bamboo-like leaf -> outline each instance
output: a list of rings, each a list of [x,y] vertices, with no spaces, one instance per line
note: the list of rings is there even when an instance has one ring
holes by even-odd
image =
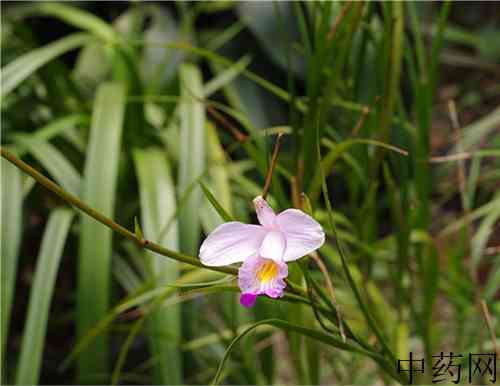
[[[203,94],[203,89],[201,73],[198,68],[190,64],[183,64],[180,69],[181,99],[179,112],[180,116],[180,152],[178,186],[178,190],[180,197],[192,182],[201,176],[205,168],[206,139],[205,128],[205,110],[202,102]],[[201,192],[196,186],[179,216],[180,238],[181,251],[188,254],[197,255],[200,232],[200,224],[199,209],[201,205]]]
[[[117,40],[119,36],[112,26],[93,14],[75,7],[55,2],[42,2],[38,4],[36,9],[42,14],[58,18],[76,27],[86,30],[107,42],[113,42]]]
[[[232,66],[222,71],[216,76],[206,83],[204,89],[204,96],[207,98],[216,92],[220,89],[224,87],[232,81],[245,70],[252,60],[249,55],[245,55],[237,62]]]
[[[16,385],[38,384],[42,358],[47,324],[52,296],[55,285],[57,273],[63,250],[74,213],[71,209],[61,209],[53,210],[50,216],[45,230],[37,261],[36,269],[30,296],[28,310],[17,371]]]
[[[32,138],[41,141],[48,141],[60,135],[69,140],[68,135],[70,130],[74,130],[76,125],[87,125],[89,121],[89,118],[87,114],[71,114],[54,120],[37,130],[31,135],[25,137],[30,139]],[[27,150],[24,146],[16,144],[17,155],[20,157],[25,154]],[[81,143],[76,146],[82,148]],[[19,137],[15,135],[14,141]]]
[[[181,99],[178,107],[180,123],[179,157],[178,180],[178,198],[184,197],[191,185],[199,179],[206,169],[206,146],[205,113],[203,101],[203,90],[202,75],[197,66],[190,64],[182,64],[179,75],[181,94]],[[184,253],[197,256],[201,230],[201,223],[200,208],[203,202],[201,189],[196,184],[184,202],[180,202],[179,221],[180,250]],[[192,339],[197,331],[200,313],[191,303],[184,307],[183,338]]]
[[[73,194],[79,197],[81,186],[81,176],[71,163],[67,159],[57,148],[48,142],[36,139],[34,136],[30,137],[25,135],[16,135],[16,141],[25,146],[29,151],[64,189]]]
[[[77,84],[84,90],[93,90],[94,88],[99,82],[104,80],[109,73],[111,67],[106,55],[106,47],[101,42],[97,41],[85,45],[80,51],[75,64],[72,74]]]
[[[1,300],[1,342],[0,353],[3,359],[5,345],[7,340],[10,318],[11,303],[14,295],[19,248],[22,235],[22,205],[23,195],[22,176],[20,170],[6,161],[2,159],[0,163],[1,169],[1,244],[1,289],[2,293]],[[4,360],[2,360],[0,366],[0,383],[5,384],[4,373]]]
[[[204,193],[206,198],[208,199],[212,206],[217,212],[222,219],[227,222],[230,221],[234,221],[234,220],[231,215],[230,216],[227,212],[217,200],[207,187],[202,183],[204,182],[199,181],[199,183]]]
[[[207,125],[208,171],[207,186],[200,182],[203,191],[208,201],[204,201],[201,211],[202,221],[205,232],[210,232],[224,221],[235,221],[231,214],[232,204],[231,190],[229,180],[228,164],[226,155],[219,140],[215,127],[209,123]]]
[[[130,294],[134,293],[140,289],[142,281],[139,276],[132,267],[123,257],[116,255],[113,259],[113,274],[117,281],[122,286],[125,291]]]
[[[115,190],[120,152],[120,147],[125,104],[125,90],[123,86],[117,83],[106,83],[99,86],[93,109],[91,129],[82,190],[82,197],[84,201],[107,216],[113,217],[115,198]],[[82,215],[79,251],[79,262],[77,300],[77,336],[81,337],[100,320],[104,317],[108,309],[110,284],[110,265],[112,249],[112,232],[85,215]],[[85,383],[91,379],[95,381],[96,376],[107,374],[108,368],[108,350],[107,337],[103,334],[93,344],[79,356],[78,369],[79,383]]]
[[[82,46],[91,40],[92,36],[84,33],[75,33],[40,48],[35,49],[29,52],[9,63],[1,70],[2,76],[2,86],[0,94],[2,98],[8,94],[27,78],[48,62],[67,52]]]
[[[142,150],[137,149],[133,152],[135,167],[139,182],[141,209],[142,228],[148,240],[152,240],[171,249],[178,250],[178,234],[176,221],[162,236],[162,230],[176,211],[175,190],[168,161],[163,152],[158,149],[151,148]],[[180,306],[172,306],[168,308],[158,308],[152,313],[148,324],[151,353],[155,359],[154,372],[154,383],[159,384],[182,384],[182,360],[179,345],[181,337],[181,311]],[[161,287],[176,280],[179,274],[179,264],[175,261],[150,253],[148,257],[155,287]]]

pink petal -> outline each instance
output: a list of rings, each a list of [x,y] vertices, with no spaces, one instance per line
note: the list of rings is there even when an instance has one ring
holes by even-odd
[[[240,301],[245,307],[244,303],[247,299],[243,297],[253,293],[255,296],[264,294],[270,297],[277,298],[283,296],[286,285],[284,280],[288,275],[288,269],[287,264],[282,261],[273,263],[278,265],[278,271],[275,277],[261,282],[258,277],[258,272],[262,269],[264,264],[269,264],[270,260],[255,255],[244,261],[238,272],[238,284],[241,290],[242,294]]]
[[[255,255],[246,259],[241,266],[238,271],[238,284],[243,294],[244,293],[258,293],[260,286],[260,284],[256,277],[256,272],[264,260]]]
[[[256,301],[257,294],[249,293],[242,293],[240,296],[240,304],[247,308],[249,308],[253,307]]]
[[[249,257],[257,253],[267,232],[265,228],[257,225],[251,225],[238,222],[229,222],[220,225],[205,239],[200,248],[200,259],[203,264],[209,266],[221,266],[243,261]]]
[[[284,234],[279,231],[271,230],[268,231],[263,240],[259,252],[261,257],[271,259],[277,261],[282,261],[286,246],[286,242]]]
[[[268,204],[261,196],[257,196],[253,201],[256,211],[259,222],[262,226],[273,228],[275,227],[275,222],[276,216],[272,208]]]
[[[283,258],[284,261],[291,261],[296,260],[304,256],[321,247],[325,240],[325,235],[320,224],[302,211],[295,209],[289,209],[280,213],[276,218],[276,222],[286,239],[286,249]]]
[[[283,296],[285,287],[279,286],[281,287],[275,287],[267,289],[265,292],[266,295],[272,298],[279,298]]]

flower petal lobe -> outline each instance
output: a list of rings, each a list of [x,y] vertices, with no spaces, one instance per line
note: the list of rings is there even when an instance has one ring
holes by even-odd
[[[221,266],[244,261],[249,257],[257,253],[267,232],[265,228],[257,225],[244,224],[239,222],[229,222],[220,225],[205,239],[200,248],[200,258],[202,263],[207,266]]]
[[[320,224],[311,217],[300,210],[294,209],[287,209],[279,214],[276,219],[277,224],[284,235],[286,240],[286,248],[282,259],[287,262],[296,260],[304,256],[321,247],[325,240],[325,234]]]

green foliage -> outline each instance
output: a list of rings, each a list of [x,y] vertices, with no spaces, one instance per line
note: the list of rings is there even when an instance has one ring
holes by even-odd
[[[117,83],[104,83],[98,88],[93,109],[88,149],[83,176],[82,199],[107,216],[113,217],[115,210],[116,183],[120,158],[122,128],[125,106],[125,91],[123,86]],[[85,335],[87,331],[105,315],[109,307],[111,292],[111,283],[112,231],[105,229],[88,216],[82,215],[80,229],[77,306],[77,329],[79,338]],[[109,350],[107,337],[103,335],[96,340],[93,347],[80,355],[78,371],[80,380],[86,383],[107,372]]]
[[[493,36],[499,30],[493,24],[477,30],[460,25],[461,4],[442,3],[306,2],[251,3],[215,2],[159,4],[131,3],[116,8],[99,5],[46,2],[7,5],[2,20],[2,157],[2,281],[2,383],[57,383],[214,384],[355,384],[407,382],[406,374],[398,374],[394,364],[412,352],[428,359],[442,350],[463,353],[494,350],[494,335],[500,333],[498,300],[500,277],[498,226],[500,217],[498,109],[498,70]],[[328,239],[314,260],[307,257],[291,265],[286,295],[276,301],[260,296],[253,311],[238,305],[237,267],[203,267],[198,258],[200,243],[214,228],[226,221],[254,222],[253,198],[262,192],[277,133],[284,133],[267,200],[277,212],[296,205],[322,224]],[[68,301],[51,308],[59,294],[56,277],[66,281],[75,274]],[[76,328],[76,341],[59,344],[50,330]],[[459,114],[458,124],[446,125],[448,98],[451,94]],[[22,298],[26,286],[31,287],[24,331],[12,320],[25,320]],[[56,374],[46,351],[63,361]],[[61,199],[83,212],[75,217],[75,208],[61,208]],[[65,26],[55,35],[43,33],[54,26]],[[59,264],[65,246],[68,267]],[[430,383],[429,374],[416,379],[420,383]],[[72,381],[68,367],[74,365],[76,378]],[[36,180],[58,197],[35,185]],[[478,307],[483,300],[490,314]],[[44,226],[42,241],[36,236]],[[477,88],[478,78],[487,86]]]
[[[167,225],[171,216],[175,216],[176,206],[175,191],[168,161],[160,149],[150,148],[135,150],[133,154],[139,185],[143,230],[147,238],[175,250],[179,248],[177,223],[173,224],[167,231],[163,231]],[[154,383],[159,384],[182,384],[182,367],[181,354],[178,348],[182,336],[180,306],[175,306],[161,308],[150,316],[149,336],[152,356],[156,364],[155,368]],[[179,263],[173,260],[168,260],[161,256],[153,254],[143,256],[148,260],[148,270],[151,274],[151,279],[154,287],[160,288],[173,282],[177,279],[179,270]]]
[[[70,209],[55,209],[49,217],[40,249],[33,284],[31,291],[20,356],[17,371],[16,384],[21,385],[39,383],[39,377],[44,348],[46,330],[51,302],[59,266],[68,233],[74,214]]]
[[[5,160],[2,159],[0,164],[1,168],[1,177],[2,201],[1,234],[2,238],[1,249],[1,289],[2,291],[1,304],[2,323],[1,330],[2,337],[0,351],[3,359],[5,353],[5,347],[9,330],[11,311],[15,288],[19,249],[21,241],[23,224],[22,219],[22,206],[23,202],[22,187],[22,176],[20,171]],[[5,361],[2,361],[1,376],[3,380],[5,372],[4,365]]]

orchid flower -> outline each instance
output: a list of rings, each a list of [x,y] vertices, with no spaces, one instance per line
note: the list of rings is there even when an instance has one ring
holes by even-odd
[[[273,210],[262,197],[258,196],[253,201],[260,225],[246,224],[235,221],[225,223],[218,226],[204,241],[201,246],[199,255],[202,263],[207,266],[220,266],[243,262],[238,272],[238,283],[241,290],[240,303],[246,307],[252,307],[258,295],[266,295],[272,298],[282,297],[286,284],[284,280],[288,275],[287,263],[298,259],[321,247],[325,240],[325,235],[320,224],[303,212],[297,209],[288,209],[276,215]]]

